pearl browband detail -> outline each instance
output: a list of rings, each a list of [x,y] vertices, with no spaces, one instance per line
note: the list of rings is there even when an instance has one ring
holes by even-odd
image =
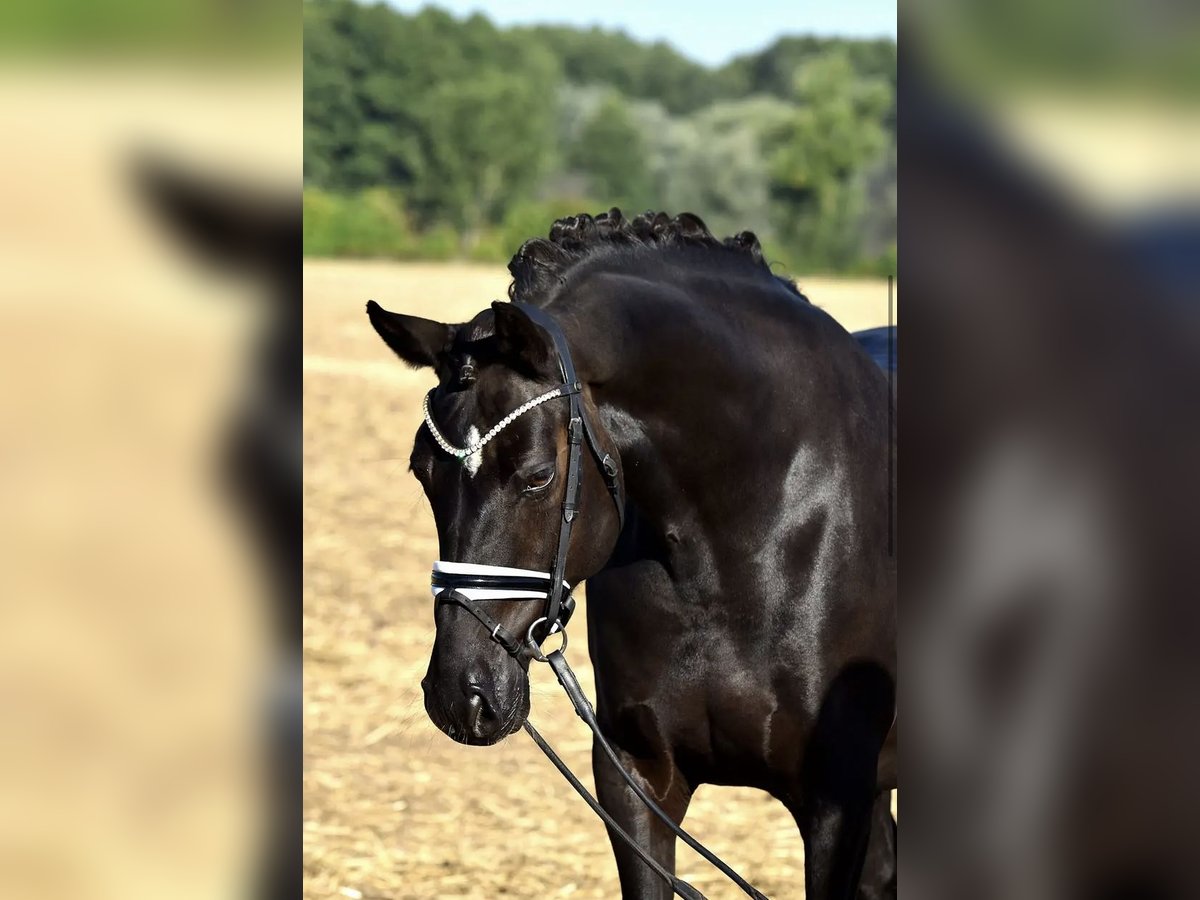
[[[461,460],[465,460],[479,451],[517,418],[546,402],[557,397],[568,396],[579,391],[580,387],[577,383],[560,385],[527,401],[512,411],[485,434],[466,448],[460,448],[450,443],[442,434],[434,422],[430,408],[431,399],[436,388],[432,389],[425,397],[423,405],[424,420],[434,439],[445,452]]]

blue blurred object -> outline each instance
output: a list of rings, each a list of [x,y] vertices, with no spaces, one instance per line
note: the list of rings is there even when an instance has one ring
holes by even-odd
[[[1184,208],[1176,208],[1141,216],[1127,225],[1122,231],[1126,245],[1132,254],[1134,263],[1161,287],[1175,295],[1195,296],[1200,279],[1200,211]]]
[[[852,333],[854,338],[863,346],[881,368],[894,373],[896,369],[896,326],[883,326]],[[891,349],[889,354],[889,345]]]

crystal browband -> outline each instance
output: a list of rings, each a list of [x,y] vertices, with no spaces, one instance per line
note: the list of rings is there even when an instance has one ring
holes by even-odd
[[[423,403],[423,413],[425,422],[438,445],[448,454],[462,460],[466,459],[479,451],[515,420],[531,410],[552,399],[578,393],[580,389],[578,384],[558,386],[525,402],[511,412],[480,438],[465,448],[456,447],[443,435],[434,421],[430,407],[430,402],[436,388],[432,389],[426,396]]]

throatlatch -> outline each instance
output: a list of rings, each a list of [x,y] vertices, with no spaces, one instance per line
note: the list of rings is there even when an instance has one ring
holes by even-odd
[[[545,402],[564,396],[569,400],[567,477],[555,557],[549,572],[462,562],[438,561],[433,566],[432,589],[437,605],[452,604],[463,608],[487,629],[491,637],[513,657],[526,656],[549,664],[574,707],[621,776],[643,803],[679,837],[756,900],[768,900],[739,874],[671,819],[619,762],[617,754],[602,733],[592,707],[564,657],[567,623],[576,606],[565,573],[571,531],[579,506],[582,445],[586,442],[597,464],[616,507],[620,531],[624,528],[624,501],[616,459],[601,449],[580,398],[581,391],[567,342],[557,323],[539,307],[516,304],[553,339],[563,384],[524,403],[468,448],[457,448],[440,433],[430,411],[431,390],[424,405],[425,422],[442,450],[463,461],[469,458],[518,417]],[[523,728],[600,818],[677,896],[690,900],[705,900],[697,889],[662,866],[603,809],[528,720]],[[479,606],[481,602],[543,600],[543,614],[530,625],[523,640],[513,635]],[[555,632],[562,632],[563,646],[547,655],[540,648],[541,639]],[[544,622],[548,626],[540,639],[533,632]]]

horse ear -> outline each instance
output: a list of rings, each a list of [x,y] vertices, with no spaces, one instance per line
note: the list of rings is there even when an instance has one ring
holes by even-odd
[[[366,306],[368,316],[373,326],[385,343],[403,360],[414,368],[436,365],[440,356],[448,350],[454,338],[456,326],[385,310],[372,299]]]
[[[494,301],[492,307],[494,314],[494,328],[497,347],[502,356],[510,361],[539,374],[547,372],[551,369],[552,356],[548,336],[517,306],[510,302]]]

